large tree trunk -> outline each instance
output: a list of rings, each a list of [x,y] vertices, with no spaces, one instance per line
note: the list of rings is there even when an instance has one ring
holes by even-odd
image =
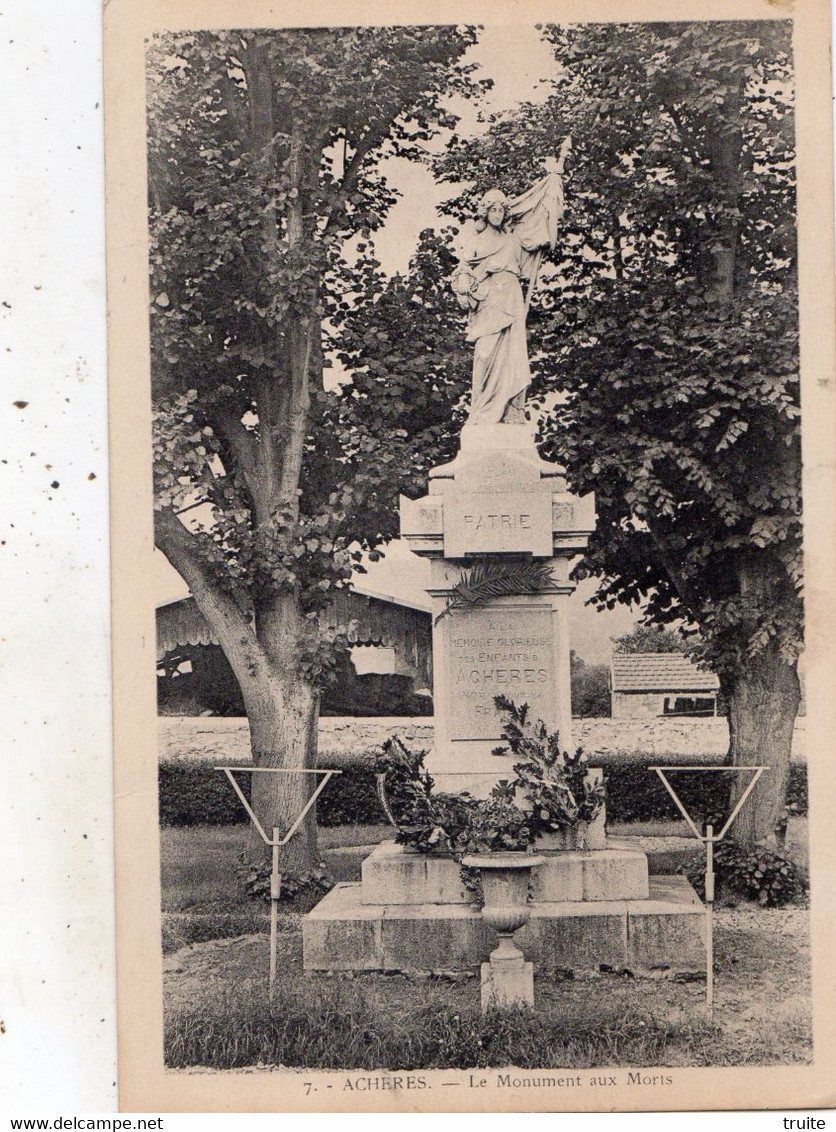
[[[245,698],[254,767],[279,768],[287,773],[253,774],[252,799],[253,808],[266,834],[271,837],[275,826],[283,837],[300,815],[317,784],[318,776],[297,771],[316,767],[319,694],[309,683],[277,672],[265,675],[250,687]],[[280,871],[298,875],[307,874],[319,864],[315,811],[313,806],[299,829],[280,851]],[[257,832],[253,831],[250,848],[251,856],[264,858],[266,851]]]
[[[295,592],[268,595],[256,611],[255,633],[264,655],[264,662],[242,688],[250,727],[253,766],[279,769],[281,773],[253,774],[252,798],[254,811],[267,835],[278,827],[280,837],[284,837],[298,819],[315,788],[318,776],[304,772],[316,768],[318,748],[319,691],[304,674],[303,658],[306,623]],[[315,811],[313,806],[291,840],[280,851],[280,870],[297,875],[309,873],[319,864]]]
[[[155,541],[189,585],[198,608],[217,637],[240,686],[251,731],[253,765],[291,769],[316,768],[319,691],[300,674],[305,624],[295,593],[273,595],[257,617],[255,626],[207,568],[188,530],[171,510],[163,509],[155,513]],[[253,807],[268,838],[276,826],[284,836],[299,815],[316,784],[316,776],[305,773],[253,774]],[[280,860],[284,872],[308,873],[319,864],[314,806],[293,838],[281,851]],[[251,857],[268,862],[271,854],[257,833],[253,833]]]
[[[746,766],[765,765],[767,769],[743,806],[730,831],[731,836],[746,844],[766,843],[774,846],[783,817],[794,725],[801,698],[796,664],[787,664],[775,649],[747,661],[731,683],[723,688],[728,702],[728,718],[730,737],[729,757],[733,765]],[[745,772],[737,775],[732,795],[735,802],[751,776]]]

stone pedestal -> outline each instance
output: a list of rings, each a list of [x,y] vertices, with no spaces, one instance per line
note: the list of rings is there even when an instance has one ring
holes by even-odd
[[[505,1007],[523,1004],[534,1005],[534,991],[533,964],[524,960],[522,954],[510,960],[491,960],[481,965],[480,972],[481,1008],[483,1012],[496,1007]]]
[[[646,900],[649,896],[649,879],[646,853],[631,849],[604,849],[590,852],[568,851],[538,851],[537,858],[543,862],[532,874],[532,897],[535,902],[552,903],[616,900]],[[399,906],[425,903],[435,905],[469,904],[473,897],[463,885],[458,863],[449,857],[424,854],[387,840],[371,852],[361,866],[363,902],[370,904]]]
[[[426,764],[443,790],[487,795],[496,780],[513,775],[511,760],[491,754],[501,740],[501,720],[492,701],[501,692],[519,704],[528,703],[534,716],[560,732],[562,747],[572,749],[568,620],[567,600],[575,587],[569,579],[570,560],[584,550],[595,522],[594,498],[570,495],[557,467],[540,459],[534,446],[532,425],[499,425],[464,428],[458,458],[430,472],[429,494],[418,501],[401,498],[401,534],[413,551],[431,560],[435,742]],[[493,597],[488,605],[446,612],[453,588],[476,566],[517,565],[534,559],[551,567],[553,582],[549,592]]]
[[[685,876],[650,877],[646,899],[617,898],[594,900],[531,901],[529,922],[515,936],[526,958],[542,972],[573,970],[576,974],[595,973],[603,967],[640,974],[664,971],[692,973],[705,972],[705,910]],[[303,955],[305,972],[389,971],[413,974],[478,972],[495,946],[496,936],[475,906],[468,903],[436,903],[421,898],[415,903],[366,903],[361,883],[340,883],[303,920]]]

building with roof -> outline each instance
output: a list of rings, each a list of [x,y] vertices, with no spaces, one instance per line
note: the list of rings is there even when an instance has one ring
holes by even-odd
[[[610,671],[611,713],[613,718],[652,718],[660,716],[713,716],[717,714],[718,678],[714,673],[700,669],[685,655],[678,653],[615,653],[612,657]]]
[[[432,631],[430,606],[357,586],[338,593],[333,604],[322,616],[326,627],[346,626],[351,647],[334,686],[323,694],[323,713],[353,715],[424,715],[432,711]],[[158,707],[165,714],[243,714],[243,702],[238,684],[218,642],[190,595],[161,603],[156,614],[157,641]]]

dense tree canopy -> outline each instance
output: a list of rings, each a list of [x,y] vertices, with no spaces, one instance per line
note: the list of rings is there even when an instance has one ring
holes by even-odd
[[[620,654],[663,653],[684,652],[687,646],[685,640],[679,633],[667,628],[644,624],[639,624],[635,629],[614,639],[613,644],[613,651]]]
[[[572,649],[570,659],[571,697],[572,715],[579,718],[610,717],[611,713],[611,699],[609,677],[609,666],[604,664],[588,664]]]
[[[360,374],[350,399],[323,387],[330,336],[354,306],[375,304],[382,283],[367,244],[397,197],[378,167],[382,156],[415,158],[436,131],[456,124],[444,100],[480,93],[461,57],[476,36],[472,29],[443,28],[358,28],[166,35],[150,49],[148,86],[153,388],[155,407],[156,542],[183,576],[236,673],[248,715],[256,765],[298,767],[314,765],[319,683],[334,661],[338,636],[324,631],[318,614],[351,574],[352,557],[394,534],[398,490],[411,485],[445,451],[437,415],[422,438],[422,418],[406,408],[430,404],[408,391],[410,351],[398,340],[387,343],[388,372],[403,373],[403,386],[381,387]],[[305,780],[257,778],[253,793],[265,824],[284,826],[306,795]],[[314,860],[313,830],[308,828],[308,849],[297,853],[299,865]],[[369,400],[385,394],[371,411]]]
[[[600,519],[586,567],[603,575],[602,601],[641,601],[658,622],[698,618],[712,665],[731,672],[748,653],[773,640],[793,660],[800,644],[799,394],[798,389],[792,90],[788,22],[598,25],[547,31],[561,67],[552,98],[498,123],[486,138],[461,144],[442,164],[448,176],[478,173],[469,198],[495,181],[516,190],[529,175],[518,154],[550,154],[570,132],[574,149],[567,228],[555,255],[561,260],[531,321],[540,395],[560,390],[568,396],[543,422],[543,445],[566,462],[577,490],[596,490]],[[769,575],[768,593],[740,592],[740,575],[751,571]]]
[[[387,389],[387,427],[373,437],[345,436],[329,427],[337,420],[333,396],[323,391],[323,324],[374,298],[381,281],[362,242],[356,257],[344,255],[348,238],[367,236],[380,226],[396,196],[376,167],[381,155],[414,156],[432,131],[455,121],[442,107],[442,94],[474,92],[465,71],[454,64],[474,35],[450,29],[341,29],[298,32],[199,34],[164,38],[153,50],[149,84],[153,370],[156,415],[158,512],[206,501],[212,508],[211,523],[190,535],[218,582],[235,582],[245,604],[252,590],[297,589],[307,610],[327,602],[329,584],[345,577],[349,542],[375,543],[392,534],[392,506],[380,506],[392,452],[367,449],[391,436],[394,411],[402,440],[419,438],[421,400]],[[388,367],[408,370],[410,355],[402,343],[388,343]],[[367,435],[380,417],[368,415]],[[272,434],[261,418],[270,413]]]

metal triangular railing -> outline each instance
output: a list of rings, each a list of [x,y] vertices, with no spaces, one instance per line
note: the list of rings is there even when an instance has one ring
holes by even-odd
[[[713,1019],[714,999],[713,948],[714,863],[713,854],[714,844],[722,840],[752,792],[760,777],[768,768],[764,766],[705,766],[662,765],[649,768],[656,772],[680,812],[697,839],[706,845],[706,860],[704,877],[706,916],[706,1004],[709,1017]],[[732,773],[743,771],[752,771],[752,777],[741,794],[718,834],[714,834],[713,824],[706,823],[705,832],[701,832],[664,772],[680,772]]]
[[[275,984],[277,961],[277,942],[278,904],[281,893],[281,874],[279,870],[279,849],[290,841],[332,776],[343,773],[338,769],[253,767],[239,766],[232,767],[221,765],[213,769],[224,772],[261,838],[272,850],[272,863],[270,879],[270,898],[271,902],[270,919],[269,995],[272,1000]],[[278,827],[273,826],[272,837],[268,836],[235,777],[235,773],[311,774],[325,775],[283,837]]]

